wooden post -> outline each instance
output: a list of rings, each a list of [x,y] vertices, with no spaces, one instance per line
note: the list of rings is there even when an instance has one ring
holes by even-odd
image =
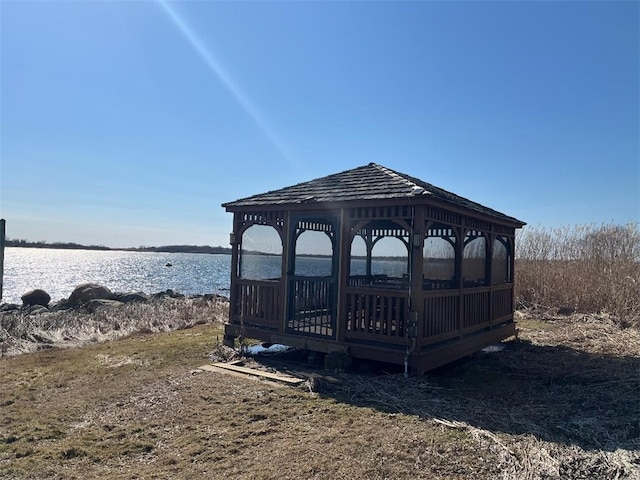
[[[372,276],[372,259],[373,239],[372,234],[371,227],[367,226],[365,232],[365,239],[364,237],[366,248],[366,275],[368,280],[370,281]]]
[[[2,301],[3,289],[4,258],[5,236],[6,231],[5,228],[6,223],[5,219],[0,219],[0,302]]]
[[[235,324],[236,316],[242,313],[242,312],[236,310],[236,307],[239,303],[239,288],[237,280],[238,280],[239,263],[239,247],[241,240],[242,233],[239,229],[241,212],[233,212],[233,230],[230,236],[230,242],[232,250],[230,284],[229,323]]]
[[[496,236],[493,232],[493,224],[490,233],[488,232],[485,237],[487,239],[485,251],[486,258],[485,259],[485,284],[489,287],[488,300],[488,316],[490,328],[493,328],[493,298],[494,294],[493,279],[493,266],[494,244]]]
[[[508,252],[509,258],[509,265],[508,280],[514,287],[515,283],[515,251],[516,247],[515,240],[516,242],[515,235],[515,230],[514,234],[508,238],[509,248]]]
[[[508,279],[511,284],[511,314],[513,319],[515,307],[515,253],[516,245],[515,228],[512,235],[509,238],[509,242],[510,248],[508,252],[509,258],[509,268]]]
[[[347,298],[346,289],[349,283],[349,271],[351,239],[349,224],[347,213],[345,208],[341,208],[340,213],[340,224],[336,234],[339,234],[339,247],[338,245],[339,264],[337,284],[337,296],[338,300],[336,314],[336,333],[335,337],[338,342],[345,342],[347,317]]]
[[[416,338],[417,346],[420,347],[420,339],[424,337],[424,329],[427,321],[432,321],[435,319],[425,319],[423,287],[423,269],[424,257],[423,253],[425,233],[425,209],[423,205],[414,207],[413,224],[413,230],[409,241],[410,259],[410,277],[411,281],[410,290],[410,304],[412,312],[416,312],[418,321],[417,328],[418,337]]]
[[[464,280],[463,276],[464,270],[464,245],[466,233],[467,232],[464,218],[461,227],[457,228],[458,236],[458,240],[456,244],[456,263],[455,267],[456,271],[457,287],[459,292],[458,305],[459,310],[458,313],[458,327],[459,337],[462,337],[463,321],[465,312],[464,309]]]
[[[291,308],[289,296],[291,295],[290,278],[295,273],[291,269],[291,264],[294,253],[290,252],[290,248],[295,248],[295,243],[292,244],[292,219],[291,210],[287,209],[285,212],[282,231],[283,231],[282,271],[281,286],[282,298],[280,299],[282,310],[282,317],[278,328],[281,333],[286,332],[288,320],[290,314]]]

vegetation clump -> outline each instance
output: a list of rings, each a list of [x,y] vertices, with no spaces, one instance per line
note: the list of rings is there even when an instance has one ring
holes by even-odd
[[[637,222],[624,225],[607,224],[567,226],[559,228],[525,227],[516,237],[516,307],[555,309],[561,309],[565,312],[612,314],[622,326],[640,326],[640,229]]]
[[[172,295],[164,294],[156,294],[146,297],[144,302],[136,301],[125,303],[113,302],[108,305],[93,309],[81,308],[49,309],[37,306],[26,308],[0,311],[0,356],[19,354],[57,347],[75,347],[87,344],[112,340],[138,333],[151,333],[185,329],[201,324],[219,321],[228,314],[228,300],[224,297],[212,295],[185,297],[170,291]]]

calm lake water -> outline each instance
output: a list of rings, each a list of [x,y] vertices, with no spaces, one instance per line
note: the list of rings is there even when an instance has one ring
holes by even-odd
[[[2,302],[21,304],[21,295],[35,288],[43,289],[50,294],[53,301],[68,297],[77,285],[90,282],[103,285],[115,292],[137,292],[154,293],[170,289],[187,295],[213,293],[228,295],[231,255],[110,251],[70,250],[5,247],[4,280]],[[167,262],[173,266],[167,267]]]
[[[149,294],[171,289],[186,295],[215,293],[227,296],[230,282],[231,255],[113,251],[70,250],[6,247],[5,252],[5,263],[2,302],[22,304],[20,297],[25,293],[36,288],[47,291],[54,301],[69,297],[74,288],[83,283],[96,283],[107,287],[114,292],[143,292]],[[257,279],[278,278],[281,274],[281,260],[279,256],[248,255],[243,257],[242,274],[245,278]],[[296,274],[322,276],[331,274],[331,260],[326,257],[302,257],[296,261]],[[406,261],[390,260],[377,260],[373,266],[372,273],[401,277],[406,270]],[[362,275],[366,270],[364,259],[351,259],[351,275]]]

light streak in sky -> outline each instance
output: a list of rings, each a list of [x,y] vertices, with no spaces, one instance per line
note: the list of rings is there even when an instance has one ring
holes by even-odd
[[[298,165],[293,156],[283,141],[276,133],[270,125],[268,121],[258,108],[251,100],[229,73],[214,56],[193,30],[187,23],[173,8],[167,0],[157,0],[157,2],[172,22],[190,45],[249,116],[273,145],[294,169],[298,169]]]

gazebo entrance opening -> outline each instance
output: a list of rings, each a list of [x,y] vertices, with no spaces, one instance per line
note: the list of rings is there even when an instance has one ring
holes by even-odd
[[[286,328],[287,332],[299,334],[335,338],[336,332],[338,269],[339,265],[339,226],[337,217],[311,217],[299,216],[292,220],[291,243],[294,247],[289,249],[289,267],[287,275],[288,295],[287,323]]]

